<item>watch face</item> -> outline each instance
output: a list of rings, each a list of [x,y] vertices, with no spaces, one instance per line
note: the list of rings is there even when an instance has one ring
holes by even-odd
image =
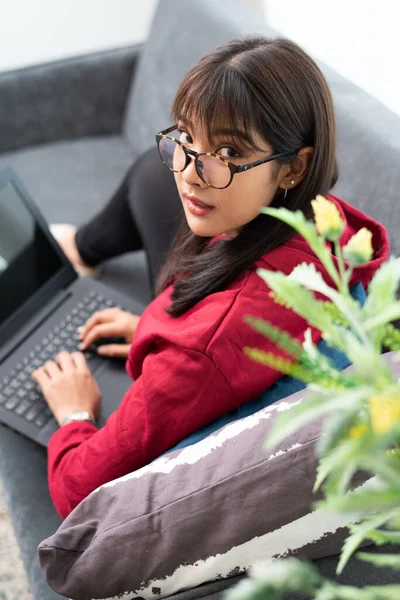
[[[77,412],[70,416],[72,416],[76,419],[82,419],[82,420],[86,419],[90,419],[90,416],[88,412],[84,411],[81,411]]]

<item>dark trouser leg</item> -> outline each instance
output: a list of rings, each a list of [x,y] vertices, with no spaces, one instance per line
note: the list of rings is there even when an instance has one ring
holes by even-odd
[[[145,248],[147,256],[153,290],[156,277],[165,259],[183,212],[173,175],[162,163],[156,149],[151,149],[146,153],[131,167],[121,185],[103,210],[93,219],[78,230],[76,237],[76,241],[80,255],[87,264],[94,265],[124,253]]]

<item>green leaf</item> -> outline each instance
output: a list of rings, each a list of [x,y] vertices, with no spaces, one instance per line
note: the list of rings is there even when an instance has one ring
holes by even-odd
[[[376,554],[361,552],[356,554],[356,557],[364,561],[372,563],[376,566],[381,567],[389,567],[400,571],[400,555],[386,554]]]
[[[337,415],[332,417],[325,426],[324,430],[324,434],[319,440],[317,444],[317,454],[322,457],[335,448],[342,440],[348,436],[349,430],[356,420],[358,416],[358,410],[354,411],[347,411],[343,413],[339,412]]]
[[[282,301],[290,303],[296,313],[300,315],[307,320],[310,325],[324,331],[325,336],[332,338],[339,349],[343,349],[341,341],[340,330],[334,325],[330,316],[324,309],[323,303],[318,301],[315,297],[313,293],[303,287],[295,281],[290,280],[287,276],[279,272],[275,272],[264,269],[258,269],[257,273],[278,296]]]
[[[292,376],[301,379],[302,381],[309,382],[313,380],[313,375],[311,371],[292,361],[277,355],[272,352],[267,352],[254,348],[244,347],[242,352],[252,359],[264,365],[274,369],[284,374]]]
[[[283,599],[284,589],[280,590],[272,590],[268,582],[258,582],[248,579],[242,580],[236,585],[228,590],[225,596],[224,595],[225,600],[266,600],[267,597],[270,600],[278,600]]]
[[[399,513],[399,508],[395,508],[366,518],[359,524],[349,526],[351,533],[344,542],[340,560],[337,569],[338,574],[342,573],[343,570],[349,559],[359,546],[364,539],[368,539],[370,532],[380,527],[392,519],[397,517]]]
[[[290,354],[297,356],[303,353],[303,348],[301,344],[287,332],[273,325],[269,322],[262,319],[254,317],[250,315],[245,315],[243,320],[247,323],[255,330],[261,333],[267,337],[279,347],[285,350]]]
[[[317,470],[317,476],[313,491],[318,490],[321,485],[326,479],[328,475],[332,475],[329,486],[326,492],[330,494],[344,493],[351,478],[357,469],[357,460],[360,449],[360,441],[351,439],[342,443],[335,448],[326,456],[320,460]]]
[[[378,315],[389,306],[392,302],[396,300],[396,294],[400,281],[400,258],[394,258],[392,257],[382,265],[374,275],[368,286],[368,294],[363,309],[363,311],[367,317]]]
[[[396,302],[392,302],[389,306],[384,309],[378,314],[366,319],[364,322],[364,327],[365,331],[373,330],[377,327],[390,323],[390,322],[400,318],[400,302],[398,301]]]
[[[288,591],[302,590],[311,592],[321,583],[321,576],[315,566],[310,563],[291,557],[278,560],[259,561],[250,568],[249,575],[253,580],[268,582],[273,588],[280,589],[283,587]]]
[[[394,379],[389,366],[380,353],[374,350],[373,346],[364,344],[356,335],[344,328],[341,333],[343,346],[345,347],[345,352],[350,361],[354,366],[358,376],[362,378],[365,382],[371,382],[373,385],[379,379],[385,379],[388,384],[393,383]]]
[[[295,229],[309,244],[315,253],[324,265],[335,284],[339,287],[340,279],[336,268],[333,262],[332,255],[325,244],[323,237],[318,235],[314,223],[307,220],[301,211],[291,211],[283,207],[277,208],[267,207],[262,209],[262,213],[272,216],[284,222]]]
[[[373,540],[376,545],[382,545],[387,543],[396,544],[400,544],[400,530],[395,531],[386,529],[384,530],[376,530],[370,533],[370,539]]]
[[[270,560],[259,562],[250,568],[248,579],[242,581],[228,592],[226,596],[226,600],[266,600],[278,600],[287,596],[287,592],[293,592],[300,591],[309,595],[314,596],[315,590],[322,580],[316,568],[312,565],[293,558],[288,558],[280,560]]]
[[[399,600],[400,596],[400,585],[393,584],[395,585],[373,586],[368,586],[364,587],[364,592],[371,592],[373,595],[371,600]]]
[[[339,396],[335,393],[328,395],[311,395],[301,402],[293,406],[287,411],[281,414],[267,441],[266,447],[270,448],[277,444],[277,443],[295,432],[308,422],[330,413],[340,411],[354,411],[361,401],[371,394],[371,388],[360,387],[355,389],[344,392],[343,390]]]
[[[337,302],[341,296],[336,290],[328,285],[324,280],[320,272],[318,272],[314,263],[308,263],[304,262],[296,266],[291,273],[287,276],[290,280],[295,281],[304,287],[315,292],[321,293],[327,297],[337,305]]]
[[[391,324],[385,326],[383,337],[382,340],[382,344],[388,348],[392,351],[400,350],[400,330]]]
[[[400,502],[400,491],[398,487],[385,487],[381,490],[371,489],[367,489],[355,490],[344,496],[339,496],[333,495],[328,497],[322,501],[317,503],[317,507],[322,508],[330,512],[357,512],[367,514],[373,512],[396,508]]]

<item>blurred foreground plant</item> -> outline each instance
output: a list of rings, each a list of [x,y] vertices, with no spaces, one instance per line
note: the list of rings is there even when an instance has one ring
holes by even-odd
[[[373,254],[371,232],[364,228],[357,232],[342,249],[338,242],[345,227],[337,206],[321,195],[312,202],[316,224],[306,220],[300,211],[292,212],[284,208],[265,208],[263,212],[279,219],[291,226],[306,239],[323,264],[334,285],[328,285],[313,264],[301,263],[289,275],[260,269],[259,274],[266,282],[274,299],[304,317],[310,325],[320,330],[327,344],[345,353],[353,365],[352,369],[345,372],[338,371],[328,357],[321,353],[311,339],[311,329],[307,330],[303,344],[262,319],[247,316],[246,320],[253,328],[267,336],[292,358],[287,359],[252,348],[243,349],[249,356],[261,363],[303,380],[314,393],[281,415],[266,444],[270,448],[308,422],[325,415],[323,434],[317,446],[319,462],[314,490],[323,489],[324,499],[316,505],[325,510],[360,514],[359,522],[349,526],[350,533],[344,543],[337,571],[341,572],[351,556],[365,539],[380,545],[389,542],[400,545],[400,385],[381,353],[384,347],[394,350],[400,350],[400,332],[390,323],[400,317],[400,303],[396,297],[400,276],[400,259],[392,258],[380,267],[369,284],[368,294],[364,306],[353,298],[349,286],[354,268],[370,260]],[[308,597],[323,600],[400,600],[400,585],[372,586],[359,589],[325,580],[312,565],[291,558],[266,562],[254,566],[248,578],[228,593],[228,600],[280,600],[286,592],[301,592]],[[400,570],[400,555],[358,553],[359,559]],[[349,493],[353,477],[360,469],[375,478],[373,486],[364,486]],[[322,294],[327,300],[317,299],[314,293]],[[333,243],[333,255],[327,242]],[[400,361],[400,353],[394,357]]]

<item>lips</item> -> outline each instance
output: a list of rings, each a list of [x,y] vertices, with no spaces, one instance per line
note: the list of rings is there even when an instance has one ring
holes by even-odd
[[[187,207],[190,212],[194,215],[198,217],[202,217],[207,215],[214,210],[215,207],[207,204],[199,200],[197,197],[188,195],[189,194],[183,194],[183,195],[187,201]]]
[[[184,193],[183,192],[183,196],[189,201],[196,205],[197,205],[202,208],[214,208],[214,207],[208,204],[201,201],[200,200],[200,199],[195,196],[192,196],[188,194]]]

